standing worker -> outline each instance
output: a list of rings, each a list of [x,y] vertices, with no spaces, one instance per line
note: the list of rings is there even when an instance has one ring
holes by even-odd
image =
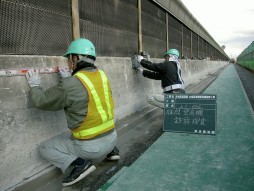
[[[143,56],[139,55],[138,58],[138,62],[145,68],[149,70],[143,70],[141,66],[136,69],[145,77],[156,80],[161,80],[161,86],[163,90],[164,93],[179,93],[183,94],[185,93],[184,86],[184,82],[181,75],[181,71],[180,64],[178,60],[179,56],[179,52],[175,49],[170,49],[164,54],[165,60],[164,62],[156,64],[149,61],[143,58]],[[162,108],[164,108],[164,95],[162,94],[155,94],[151,96],[148,96],[148,102],[152,105]]]
[[[55,166],[61,169],[64,174],[68,167],[73,167],[71,173],[63,181],[63,186],[69,186],[79,181],[95,170],[94,162],[103,160],[105,157],[110,160],[119,160],[120,158],[118,149],[116,148],[117,138],[117,134],[114,128],[114,105],[108,80],[104,72],[98,69],[94,64],[96,58],[95,47],[89,40],[81,38],[74,41],[70,44],[64,57],[68,58],[68,67],[73,71],[71,77],[66,69],[60,69],[59,73],[62,79],[57,85],[44,91],[40,85],[40,78],[38,70],[29,70],[26,75],[28,83],[31,88],[31,96],[34,107],[44,110],[53,111],[64,109],[66,116],[68,128],[70,129],[71,133],[54,137],[39,146],[39,151],[43,157]]]

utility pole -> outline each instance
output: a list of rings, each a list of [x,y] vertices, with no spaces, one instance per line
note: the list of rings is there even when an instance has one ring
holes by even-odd
[[[139,55],[142,51],[143,53],[142,40],[142,26],[141,11],[141,0],[138,0],[138,49]]]

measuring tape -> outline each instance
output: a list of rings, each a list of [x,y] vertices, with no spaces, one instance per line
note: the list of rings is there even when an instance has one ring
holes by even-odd
[[[2,69],[0,71],[0,77],[3,76],[9,76],[7,77],[14,76],[22,76],[26,74],[29,69],[23,68],[25,69],[4,69],[6,70]],[[59,67],[57,66],[55,67],[49,67],[38,69],[36,70],[39,70],[39,73],[43,74],[58,73],[59,71]],[[64,68],[68,71],[70,70],[68,68]]]

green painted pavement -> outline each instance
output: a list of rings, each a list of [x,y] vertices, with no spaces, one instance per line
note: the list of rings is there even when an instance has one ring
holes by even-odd
[[[112,191],[141,191],[146,190],[153,191],[162,190],[169,191],[167,190],[214,191],[220,190],[231,191],[246,191],[254,190],[254,123],[253,114],[247,101],[239,79],[235,69],[233,65],[229,65],[209,87],[204,93],[211,94],[217,94],[217,136],[165,132],[140,158],[122,173],[121,173],[105,186],[103,190]]]

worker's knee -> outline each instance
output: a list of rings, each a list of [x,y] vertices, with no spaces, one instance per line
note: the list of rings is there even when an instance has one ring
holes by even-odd
[[[45,151],[47,151],[46,147],[47,149],[47,146],[45,142],[44,142],[42,143],[38,146],[38,151],[40,154],[40,155],[44,156],[45,155]]]
[[[162,94],[152,94],[154,95],[147,96],[147,102],[152,105],[157,107],[164,108],[164,95]]]
[[[149,103],[153,103],[155,100],[154,96],[147,96],[147,102]]]
[[[41,156],[43,156],[45,158],[48,154],[50,152],[53,150],[55,150],[56,144],[56,143],[54,139],[50,139],[48,140],[43,142],[38,146],[38,150]]]
[[[152,94],[154,95],[147,96],[147,101],[150,103],[159,102],[163,103],[164,101],[164,95],[162,94]]]

